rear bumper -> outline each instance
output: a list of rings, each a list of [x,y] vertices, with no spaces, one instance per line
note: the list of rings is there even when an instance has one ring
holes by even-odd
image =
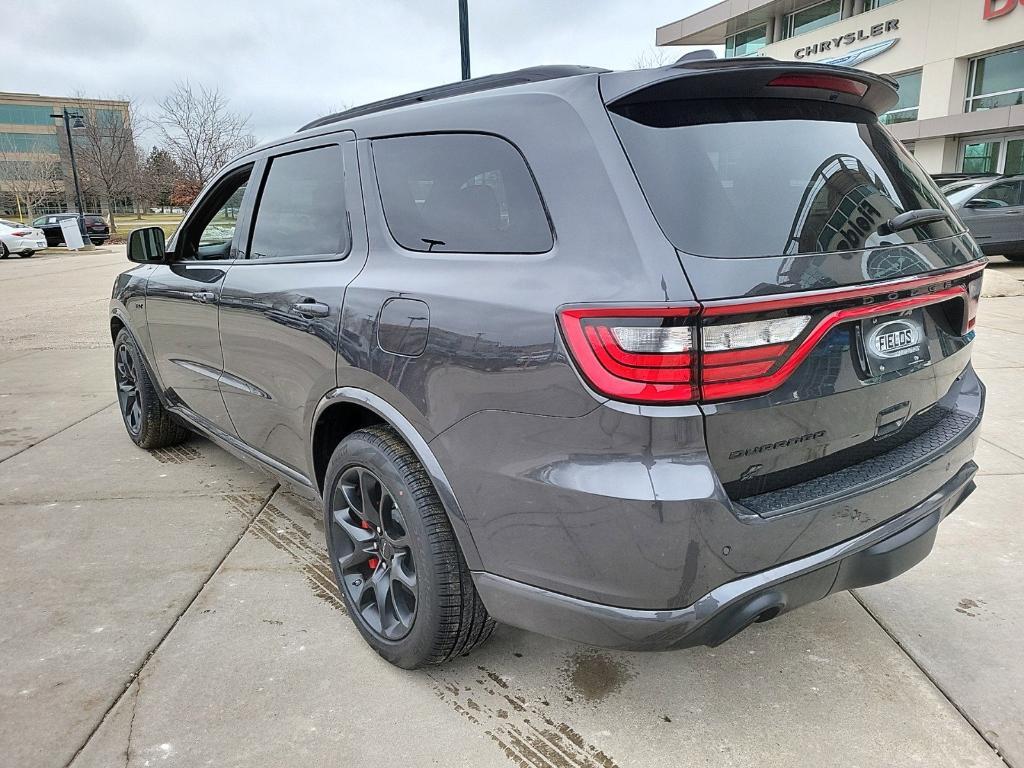
[[[616,607],[582,600],[483,572],[474,573],[475,585],[490,614],[497,620],[538,633],[604,647],[628,650],[668,650],[702,645],[717,646],[759,619],[764,620],[839,591],[880,583],[899,575],[921,561],[931,550],[939,523],[973,492],[977,465],[969,460],[942,487],[904,513],[860,535],[810,555],[728,582],[710,591],[688,607],[670,610],[642,610]]]

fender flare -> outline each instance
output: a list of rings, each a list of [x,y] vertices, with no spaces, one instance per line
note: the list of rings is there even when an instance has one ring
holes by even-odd
[[[482,563],[468,523],[449,481],[428,443],[410,421],[396,408],[381,397],[367,390],[356,387],[339,387],[329,392],[320,400],[313,414],[308,444],[309,448],[309,466],[314,467],[312,450],[315,428],[323,412],[332,405],[339,403],[352,403],[360,405],[376,413],[383,421],[396,430],[411,449],[426,471],[438,495],[453,529],[469,569],[475,571],[482,570]]]

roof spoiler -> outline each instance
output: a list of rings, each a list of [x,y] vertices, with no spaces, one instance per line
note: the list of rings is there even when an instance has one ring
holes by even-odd
[[[683,57],[675,63],[655,69],[607,73],[600,76],[602,98],[608,108],[644,102],[705,98],[711,93],[717,98],[784,98],[828,101],[869,110],[877,115],[891,109],[898,100],[896,81],[890,77],[839,66],[800,62],[784,62],[766,57],[719,59],[708,57],[705,51],[696,51]]]

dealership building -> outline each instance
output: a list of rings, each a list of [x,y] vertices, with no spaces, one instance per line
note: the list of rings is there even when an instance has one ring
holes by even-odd
[[[929,172],[1024,173],[1024,0],[753,0],[723,0],[705,10],[657,28],[657,45],[724,45],[726,57],[767,56],[781,60],[836,63],[894,77],[900,84],[900,102],[881,119],[905,143]]]

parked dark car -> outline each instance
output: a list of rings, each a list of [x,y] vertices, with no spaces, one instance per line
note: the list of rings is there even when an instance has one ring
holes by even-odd
[[[928,555],[939,523],[974,490],[974,454],[985,391],[970,363],[984,258],[926,173],[876,119],[897,101],[891,80],[862,71],[762,58],[718,61],[692,57],[661,69],[615,72],[583,67],[541,67],[449,85],[328,116],[233,160],[203,191],[167,244],[157,227],[131,233],[128,258],[140,264],[115,281],[110,318],[118,396],[128,434],[144,449],[171,445],[194,431],[255,462],[322,505],[329,555],[348,613],[367,642],[393,664],[412,668],[465,654],[489,635],[495,620],[546,634],[614,648],[663,649],[720,644],[747,626],[833,593],[890,579]]]
[[[966,180],[944,187],[943,192],[969,229],[972,235],[986,255],[1002,255],[1013,261],[1024,261],[1024,176]]]
[[[33,226],[43,230],[49,247],[65,244],[64,234],[61,229],[60,222],[67,219],[77,219],[78,213],[67,213],[53,214],[40,217],[33,222]],[[87,235],[93,244],[101,245],[109,239],[109,228],[104,218],[98,214],[85,214],[83,218]]]

